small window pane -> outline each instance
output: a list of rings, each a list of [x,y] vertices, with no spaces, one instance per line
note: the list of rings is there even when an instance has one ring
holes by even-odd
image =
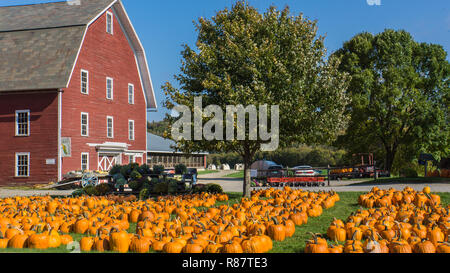
[[[107,78],[107,99],[113,99],[113,79],[111,78]]]
[[[81,116],[81,135],[84,136],[88,136],[88,114],[83,113]]]
[[[133,85],[129,85],[128,90],[128,94],[129,104],[134,104],[134,87]]]
[[[86,94],[88,94],[88,72],[86,71],[82,71],[81,74],[81,93]]]
[[[16,175],[20,177],[28,177],[29,175],[29,155],[27,154],[20,154],[16,155]]]

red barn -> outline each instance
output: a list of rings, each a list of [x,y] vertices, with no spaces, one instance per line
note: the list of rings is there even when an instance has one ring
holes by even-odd
[[[19,6],[0,7],[0,185],[30,183],[44,183],[60,180],[65,173],[76,170],[107,170],[115,164],[125,164],[131,161],[147,163],[147,111],[157,108],[145,53],[142,45],[120,0],[77,0],[75,1]]]

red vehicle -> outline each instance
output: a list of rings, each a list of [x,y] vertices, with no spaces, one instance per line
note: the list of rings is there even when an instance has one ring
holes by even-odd
[[[337,168],[330,171],[330,180],[340,180],[344,178],[350,179],[361,178],[371,178],[375,176],[375,172],[377,175],[377,177],[388,177],[390,176],[389,172],[376,168],[373,153],[362,153],[358,154],[354,154],[353,157],[355,159],[361,159],[360,163],[359,163],[352,167]]]

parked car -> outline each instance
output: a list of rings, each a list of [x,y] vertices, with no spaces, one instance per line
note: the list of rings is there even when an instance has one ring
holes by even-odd
[[[292,168],[295,172],[295,176],[317,176],[321,174],[310,166],[297,166],[293,168]]]
[[[283,166],[279,165],[272,165],[268,167],[268,172],[267,176],[282,176],[283,174]]]

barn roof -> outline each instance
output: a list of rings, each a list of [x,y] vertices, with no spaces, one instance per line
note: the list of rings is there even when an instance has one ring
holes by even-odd
[[[67,88],[75,65],[76,60],[82,45],[84,35],[88,26],[109,8],[112,6],[122,24],[136,55],[148,109],[157,107],[147,61],[143,47],[120,0],[74,0],[61,2],[16,6],[0,7],[0,92],[35,90],[42,90]]]
[[[94,18],[114,2],[114,0],[79,0],[79,1],[46,3],[42,4],[0,7],[0,31],[11,31],[49,28],[79,25],[86,25]]]
[[[147,132],[147,142],[148,144],[147,151],[151,153],[158,153],[167,154],[176,153],[180,154],[183,152],[180,152],[173,148],[174,147],[176,146],[176,142],[170,139],[167,139],[154,134],[150,133]],[[200,152],[202,153],[192,153],[190,154],[199,155],[205,155],[209,153]]]

